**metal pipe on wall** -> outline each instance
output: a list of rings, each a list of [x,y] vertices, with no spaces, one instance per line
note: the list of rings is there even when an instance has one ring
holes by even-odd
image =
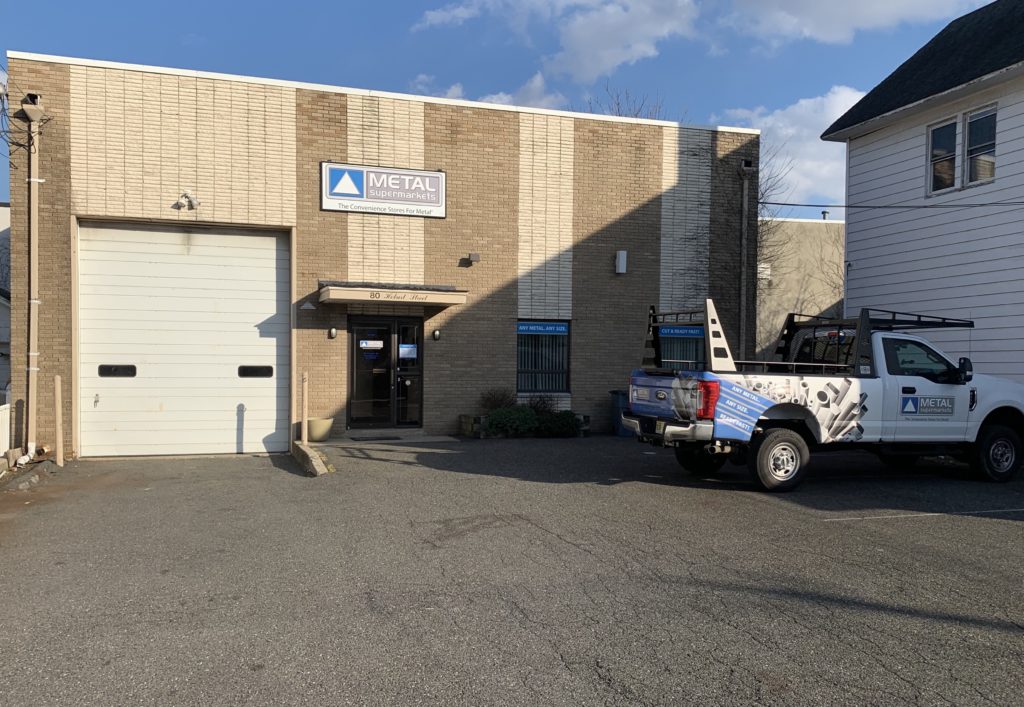
[[[28,350],[26,367],[28,376],[26,410],[27,425],[26,454],[31,457],[35,454],[37,439],[37,422],[38,376],[39,370],[38,323],[40,302],[39,295],[39,256],[38,252],[39,230],[39,187],[44,181],[39,175],[39,125],[44,113],[37,97],[30,94],[23,105],[23,111],[29,119],[29,175],[26,181],[29,194],[29,267]]]
[[[747,303],[748,275],[748,228],[750,168],[744,165],[740,171],[742,182],[742,195],[740,241],[740,299],[739,358],[743,360],[749,359],[747,347],[747,317],[748,307]]]

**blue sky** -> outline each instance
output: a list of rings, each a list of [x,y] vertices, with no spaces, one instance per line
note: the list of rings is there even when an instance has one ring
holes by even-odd
[[[64,2],[6,4],[0,29],[0,48],[14,50],[278,78],[346,86],[585,110],[588,97],[604,95],[605,86],[662,101],[665,117],[695,124],[728,124],[762,128],[766,143],[781,152],[776,162],[790,164],[783,200],[840,202],[843,197],[843,147],[819,142],[817,136],[829,123],[955,17],[986,3],[978,0],[520,0],[426,0],[422,2],[307,2],[206,2],[202,3]],[[0,200],[7,200],[9,191],[7,170],[0,170]],[[816,215],[817,210],[792,210],[783,215]]]

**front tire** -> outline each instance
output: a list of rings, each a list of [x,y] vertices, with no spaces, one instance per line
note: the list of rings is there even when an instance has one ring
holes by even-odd
[[[1020,434],[1013,429],[1002,425],[995,424],[984,427],[979,435],[972,459],[972,467],[976,473],[984,479],[996,482],[1006,482],[1012,479],[1024,463],[1024,447]]]
[[[726,462],[725,454],[710,454],[701,446],[680,445],[675,447],[675,456],[684,473],[698,477],[712,476],[718,472]]]
[[[810,454],[807,444],[801,435],[792,430],[784,428],[770,428],[753,440],[748,460],[748,467],[754,480],[765,490],[774,492],[791,490],[799,484],[805,471],[810,458]]]

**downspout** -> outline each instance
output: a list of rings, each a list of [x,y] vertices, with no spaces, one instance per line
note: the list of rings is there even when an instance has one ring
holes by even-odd
[[[748,159],[741,162],[740,174],[742,182],[741,222],[740,239],[740,328],[739,357],[743,360],[749,359],[747,350],[748,308],[747,298],[748,282],[748,236],[749,188],[750,174],[753,169]]]
[[[26,410],[27,423],[26,462],[32,459],[36,452],[38,380],[39,367],[38,326],[40,300],[39,295],[39,256],[38,251],[39,229],[39,186],[46,181],[39,177],[39,125],[45,114],[38,94],[28,94],[23,101],[22,110],[29,121],[29,174],[27,180],[29,199],[29,274],[28,347],[27,362],[28,384]]]

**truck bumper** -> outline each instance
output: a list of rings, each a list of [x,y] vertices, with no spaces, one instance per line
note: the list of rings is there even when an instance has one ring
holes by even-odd
[[[653,418],[633,416],[622,412],[621,420],[624,427],[634,432],[640,441],[660,445],[674,445],[678,443],[712,441],[714,425],[712,421],[700,421],[694,422],[658,420]]]

